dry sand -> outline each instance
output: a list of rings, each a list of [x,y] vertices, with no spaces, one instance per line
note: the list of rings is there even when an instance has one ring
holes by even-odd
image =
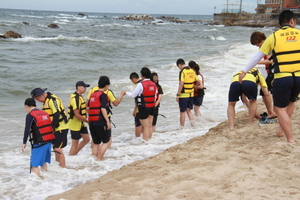
[[[152,199],[219,199],[234,200],[238,199],[255,200],[265,199],[280,200],[300,199],[300,165],[299,126],[300,102],[296,102],[293,117],[293,129],[296,143],[292,144],[287,143],[285,137],[276,137],[275,134],[278,124],[273,124],[258,126],[258,119],[254,125],[247,125],[248,115],[246,111],[239,112],[236,116],[236,130],[229,130],[227,121],[221,123],[215,127],[210,129],[206,135],[194,138],[185,143],[172,147],[157,155],[125,166],[118,170],[114,170],[91,182],[78,186],[71,190],[47,199],[52,200],[64,199],[73,200],[85,200],[110,199],[115,200],[124,199],[129,200]],[[265,109],[260,103],[257,109],[259,113],[263,113]]]

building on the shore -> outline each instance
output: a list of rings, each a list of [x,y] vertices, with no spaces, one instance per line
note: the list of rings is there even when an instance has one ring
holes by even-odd
[[[267,13],[279,13],[284,10],[291,10],[296,13],[300,13],[300,0],[265,0],[264,9],[266,14]],[[262,10],[260,9],[263,4],[259,4],[256,10],[258,14]]]

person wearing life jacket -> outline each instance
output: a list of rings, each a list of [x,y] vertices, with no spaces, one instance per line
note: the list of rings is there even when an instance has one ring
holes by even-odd
[[[68,109],[69,128],[71,133],[72,145],[70,149],[69,155],[77,155],[78,152],[88,143],[89,143],[90,139],[88,132],[87,127],[85,123],[88,123],[87,117],[86,104],[84,99],[82,95],[85,93],[87,87],[91,86],[83,81],[78,81],[75,86],[76,87],[76,91],[72,94],[71,95],[69,100]],[[82,138],[83,140],[80,142],[78,141]]]
[[[56,161],[58,162],[60,166],[64,168],[66,167],[65,158],[64,154],[62,149],[67,145],[68,123],[68,121],[67,116],[65,112],[63,103],[62,103],[61,99],[54,95],[49,92],[45,92],[46,89],[36,88],[31,91],[32,98],[33,98],[37,101],[42,103],[42,110],[48,113],[52,122],[52,128],[54,129],[55,139],[53,142],[53,147],[55,154]]]
[[[190,61],[188,64],[190,68],[194,70],[194,71],[197,75],[200,82],[200,85],[197,85],[197,82],[194,82],[194,108],[195,116],[198,117],[201,115],[200,112],[200,107],[202,104],[205,92],[204,91],[204,78],[202,74],[200,72],[200,68],[198,64],[194,61]]]
[[[256,65],[263,57],[265,55],[272,51],[274,66],[274,78],[272,91],[275,111],[277,114],[280,125],[276,134],[278,136],[283,136],[282,131],[286,137],[288,143],[295,143],[293,135],[291,118],[294,107],[294,103],[299,95],[300,89],[300,30],[295,28],[296,24],[296,16],[291,10],[284,10],[279,15],[279,24],[281,28],[279,30],[268,36],[259,50],[249,62],[243,70],[244,71],[240,74],[239,81],[241,82],[246,73]]]
[[[159,112],[160,103],[162,99],[163,91],[161,85],[159,83],[158,74],[156,72],[152,72],[154,73],[151,73],[150,80],[154,82],[156,85],[158,91],[157,98],[155,104],[155,108],[153,117],[152,128],[152,132],[156,131],[155,130],[156,125],[157,121],[157,119]]]
[[[110,119],[111,120],[112,111],[113,107],[112,108],[111,104],[115,106],[116,107],[120,104],[124,95],[125,94],[121,94],[118,99],[117,97],[116,99],[116,97],[112,90],[111,89],[107,89],[107,90],[103,92],[108,96],[109,106],[108,116]],[[92,88],[91,88],[88,93],[87,97],[87,101],[86,103],[88,106],[88,104],[91,94],[97,90],[99,90],[99,88],[100,87],[96,86]],[[111,146],[112,140],[112,136],[109,144],[109,149]],[[87,111],[89,108],[90,107],[87,107]],[[93,146],[93,141],[92,144]]]
[[[176,64],[180,70],[179,75],[179,83],[178,90],[176,96],[176,100],[179,104],[180,112],[180,123],[181,127],[184,127],[185,123],[185,114],[187,114],[189,119],[192,126],[194,126],[194,117],[192,112],[190,111],[193,109],[194,99],[194,81],[198,87],[201,84],[198,78],[193,69],[186,65],[184,60],[180,58],[180,59],[177,60]]]
[[[248,124],[253,124],[253,123],[257,108],[257,100],[256,102],[258,89],[257,87],[259,84],[265,94],[265,96],[271,98],[267,88],[267,85],[263,76],[259,73],[258,69],[254,68],[253,69],[249,71],[243,79],[242,84],[239,83],[239,74],[243,72],[241,71],[235,74],[231,80],[231,82],[228,95],[228,101],[227,114],[229,123],[229,127],[230,129],[234,129],[235,107],[236,103],[243,94],[248,99],[241,99],[244,101],[248,108],[249,117],[248,120]],[[249,100],[249,103],[245,102]]]
[[[143,129],[143,138],[146,142],[147,141],[152,138],[152,124],[155,106],[157,93],[157,88],[154,82],[153,83],[150,79],[151,72],[149,68],[145,67],[144,66],[141,70],[141,74],[142,80],[141,82],[137,84],[136,88],[131,92],[127,92],[123,91],[122,93],[123,93],[130,97],[135,98],[136,98],[139,112],[139,116]]]
[[[109,146],[109,142],[111,138],[111,124],[110,120],[108,116],[109,107],[109,103],[108,96],[104,92],[109,89],[110,83],[110,79],[106,76],[100,76],[98,83],[99,90],[94,91],[91,95],[88,104],[89,109],[88,112],[88,117],[90,132],[93,140],[92,151],[92,155],[96,156],[98,161],[101,161],[106,151]]]
[[[51,141],[55,138],[52,127],[52,123],[49,115],[45,112],[36,108],[36,103],[33,98],[29,98],[25,100],[25,104],[24,106],[25,110],[28,114],[26,116],[26,123],[24,131],[22,150],[23,151],[25,150],[27,141],[28,141],[28,137],[30,138],[31,146],[32,147],[30,164],[31,170],[39,176],[41,177],[39,167],[40,165],[43,171],[47,171],[47,163],[51,163]]]
[[[140,137],[141,134],[143,129],[139,118],[139,113],[138,106],[136,100],[135,101],[135,106],[132,114],[134,118],[135,131],[135,135],[136,137]],[[129,78],[131,81],[135,86],[135,88],[137,84],[142,81],[139,77],[139,76],[136,72],[132,72],[129,77]]]
[[[267,73],[266,82],[268,86],[268,90],[272,93],[272,83],[274,78],[273,67],[273,60],[271,55],[264,55],[264,56],[263,60],[259,61],[258,64],[264,64]],[[262,96],[263,100],[264,103],[267,109],[268,117],[269,118],[274,118],[277,116],[273,108],[273,102],[272,98],[269,98],[265,96],[261,88],[260,91],[260,95]],[[256,46],[260,48],[266,39],[266,38],[265,34],[261,32],[256,31],[251,34],[250,39],[251,44]],[[256,116],[259,118],[261,118],[260,114]]]

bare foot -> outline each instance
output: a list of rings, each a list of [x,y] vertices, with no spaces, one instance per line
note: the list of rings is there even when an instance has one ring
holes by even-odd
[[[283,137],[284,135],[282,129],[279,127],[278,127],[276,132],[276,136],[279,137]]]

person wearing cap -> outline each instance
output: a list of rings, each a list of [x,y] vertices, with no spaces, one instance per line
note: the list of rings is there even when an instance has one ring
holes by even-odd
[[[105,91],[104,92],[108,97],[109,108],[112,109],[111,103],[116,107],[121,103],[122,99],[125,94],[121,94],[118,99],[115,96],[112,90],[108,89]],[[99,90],[99,86],[94,86],[96,87],[91,88],[88,93],[87,98],[87,103],[86,101],[87,106],[87,110],[89,109],[88,106],[88,104],[91,94],[96,91]],[[108,112],[108,117],[111,118],[111,113],[112,115],[111,109],[109,114]],[[109,143],[109,148],[111,147],[112,139],[112,137]],[[93,141],[92,144],[93,146]]]
[[[64,148],[67,144],[68,122],[66,114],[64,108],[64,106],[61,99],[54,95],[49,92],[45,92],[46,89],[36,88],[31,91],[31,96],[37,101],[42,103],[42,110],[43,110],[48,113],[51,119],[52,123],[52,127],[54,131],[55,137],[54,141],[53,142],[53,147],[55,154],[56,161],[59,162],[59,165],[64,168],[66,167],[65,161],[65,157],[62,148]]]
[[[104,92],[109,89],[110,81],[107,76],[100,76],[98,83],[99,90],[97,90],[91,94],[90,99],[88,103],[89,108],[88,113],[88,117],[90,132],[93,140],[92,151],[92,155],[96,156],[98,161],[101,161],[106,151],[109,146],[109,144],[111,137],[111,124],[110,120],[108,116],[109,110],[109,105],[108,96]]]
[[[69,128],[71,133],[72,145],[70,149],[69,155],[76,155],[90,140],[90,139],[87,128],[85,122],[88,123],[86,109],[86,104],[84,99],[82,95],[86,92],[86,88],[90,86],[89,84],[84,83],[84,81],[78,81],[75,86],[76,87],[76,91],[72,94],[71,94],[68,106],[68,110]],[[84,139],[79,143],[80,138]]]

